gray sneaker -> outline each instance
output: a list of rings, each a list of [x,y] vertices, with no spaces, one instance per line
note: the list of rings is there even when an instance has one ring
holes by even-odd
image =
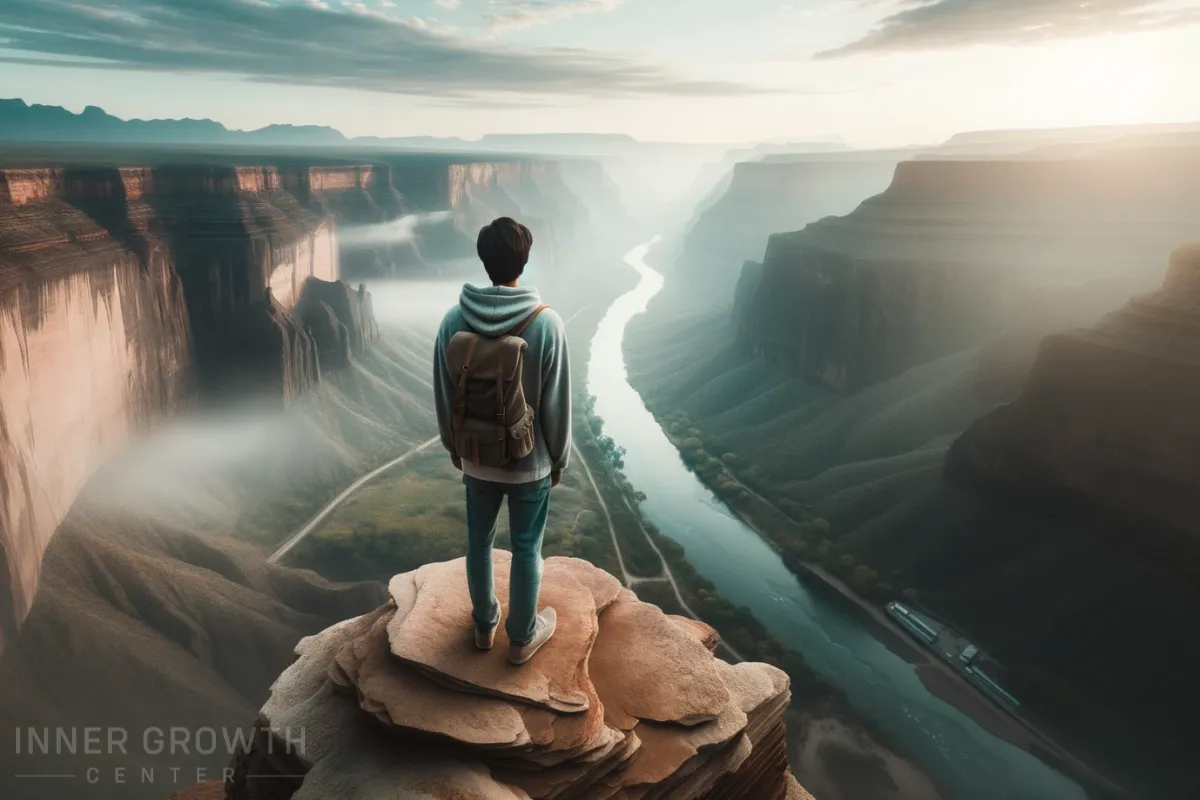
[[[534,638],[527,644],[523,645],[510,644],[508,656],[509,662],[514,665],[522,665],[529,661],[553,635],[555,631],[557,617],[556,612],[552,607],[548,607],[538,614],[536,618]]]
[[[494,626],[485,632],[476,627],[475,630],[475,644],[476,648],[482,651],[490,651],[494,644],[495,637],[497,626]]]

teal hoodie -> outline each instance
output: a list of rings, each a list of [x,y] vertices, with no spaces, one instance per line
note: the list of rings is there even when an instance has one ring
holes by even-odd
[[[535,424],[535,449],[528,457],[499,468],[479,466],[463,460],[463,472],[478,479],[501,483],[516,484],[536,481],[567,467],[572,445],[572,409],[570,369],[565,325],[554,309],[545,309],[522,335],[528,343],[524,361],[522,385],[527,403],[533,408]],[[468,330],[487,336],[498,336],[513,330],[541,304],[540,294],[535,287],[477,286],[468,284],[463,287],[458,305],[445,314],[436,339],[433,365],[435,400],[442,445],[453,453],[452,412],[454,385],[444,358],[445,350],[455,333]]]

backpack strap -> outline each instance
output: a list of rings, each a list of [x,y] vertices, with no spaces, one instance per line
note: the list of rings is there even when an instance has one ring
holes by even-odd
[[[473,357],[478,341],[477,335],[470,339],[457,383],[457,388],[454,399],[454,426],[456,430],[461,428],[465,420],[466,410],[466,383],[470,375]]]
[[[505,335],[510,336],[521,336],[524,332],[536,319],[543,311],[549,308],[549,305],[541,304],[526,318],[520,324]]]

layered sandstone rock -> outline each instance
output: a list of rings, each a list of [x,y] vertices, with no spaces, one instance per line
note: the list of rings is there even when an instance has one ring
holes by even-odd
[[[821,220],[800,231],[770,237],[758,293],[742,318],[741,341],[806,377],[840,391],[851,391],[900,373],[917,364],[980,343],[1008,329],[1030,325],[1055,329],[1096,317],[1158,281],[1158,270],[1146,265],[1162,263],[1173,246],[1191,236],[1200,207],[1200,150],[1163,148],[1127,151],[1069,160],[953,161],[913,161],[900,164],[890,187],[847,216]]]
[[[277,402],[288,402],[320,379],[320,352],[335,367],[376,336],[368,296],[338,283],[337,235],[332,221],[284,187],[288,174],[266,167],[162,166],[154,167],[15,168],[0,170],[0,570],[0,646],[26,615],[34,595],[39,564],[47,542],[89,476],[137,434],[201,396],[260,390]]]
[[[806,797],[787,772],[783,714],[790,696],[787,675],[763,663],[731,665],[714,658],[715,633],[702,623],[674,618],[641,601],[610,575],[578,559],[551,558],[546,561],[542,603],[559,611],[557,634],[530,663],[517,669],[505,661],[507,643],[501,626],[494,651],[482,654],[474,649],[464,561],[431,564],[391,580],[389,603],[368,615],[342,623],[299,643],[296,661],[276,682],[259,720],[254,748],[238,760],[227,794],[232,799],[350,797],[527,798],[741,798],[763,800]],[[506,553],[497,553],[497,593],[506,595],[509,560]]]
[[[986,488],[1016,490],[1028,495],[1065,499],[1119,521],[1141,539],[1155,532],[1172,532],[1194,542],[1200,534],[1200,329],[1200,248],[1192,247],[1177,251],[1161,291],[1137,298],[1093,327],[1047,337],[1020,398],[975,422],[953,445],[945,463],[948,477]]]

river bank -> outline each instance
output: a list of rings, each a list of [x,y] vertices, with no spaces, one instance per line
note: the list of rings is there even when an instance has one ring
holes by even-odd
[[[802,580],[815,581],[861,615],[864,626],[892,652],[910,664],[931,693],[954,706],[972,718],[986,730],[1036,755],[1035,747],[1048,747],[1047,741],[1040,741],[1026,726],[992,703],[950,667],[919,646],[875,603],[855,592],[846,582],[815,562],[801,562],[785,559]],[[717,488],[717,482],[697,473],[696,478],[716,494],[728,509],[752,529],[782,558],[786,553],[775,538],[755,515],[752,504],[739,502]],[[723,479],[734,482],[746,489],[756,504],[771,504],[726,470],[722,474]],[[683,456],[682,438],[671,433],[665,421],[660,421],[665,435]],[[786,518],[781,510],[771,507],[775,513]]]
[[[777,491],[767,475],[738,456],[713,445],[714,440],[699,425],[680,410],[671,410],[653,396],[639,395],[647,412],[651,414],[659,431],[694,478],[707,489],[727,512],[756,534],[808,589],[852,610],[859,622],[876,640],[904,662],[930,695],[956,708],[986,732],[1013,745],[1054,770],[1075,777],[1094,797],[1129,797],[1127,793],[1063,749],[1061,745],[1029,723],[994,705],[958,672],[920,646],[884,613],[882,605],[895,598],[917,603],[916,590],[903,589],[903,576],[897,572],[881,574],[840,545],[829,524],[790,499],[772,501],[762,493]],[[776,503],[790,506],[786,511]],[[902,581],[894,586],[888,581]]]
[[[804,774],[808,789],[822,800],[868,800],[888,796],[936,800],[949,797],[931,778],[908,761],[883,748],[838,719],[803,713],[789,713],[788,730],[797,732],[789,738],[789,760],[797,774]]]
[[[640,596],[669,612],[699,618],[716,628],[723,638],[722,656],[731,660],[760,660],[779,666],[792,678],[793,708],[788,717],[789,741],[820,743],[826,735],[821,728],[833,725],[844,734],[844,741],[827,744],[798,761],[800,750],[791,747],[790,755],[800,781],[811,781],[826,787],[844,787],[849,793],[824,792],[820,797],[835,800],[948,800],[952,795],[899,748],[835,686],[821,677],[798,652],[789,650],[750,609],[737,605],[726,597],[688,561],[683,549],[647,517],[642,506],[647,497],[622,469],[625,449],[605,434],[606,422],[594,413],[593,398],[580,386],[591,386],[594,338],[588,336],[585,357],[581,358],[580,334],[595,333],[612,309],[599,301],[573,321],[572,334],[577,402],[575,432],[577,451],[618,529],[615,534],[629,563],[631,545],[642,567],[633,574],[632,587]],[[846,773],[847,763],[872,764],[874,773],[883,772],[874,787],[892,787],[871,795],[854,794],[853,787],[861,782]],[[628,290],[637,285],[636,274],[617,272],[629,276]]]
[[[771,635],[798,652],[812,669],[890,741],[899,743],[950,796],[987,800],[1061,800],[1086,797],[1081,787],[1025,750],[995,735],[922,684],[911,662],[922,658],[895,635],[879,635],[885,628],[825,582],[790,570],[777,550],[703,482],[685,460],[630,383],[624,352],[624,329],[662,289],[663,277],[644,264],[644,248],[637,248],[625,260],[642,278],[637,290],[618,300],[596,334],[589,382],[607,433],[627,449],[625,473],[629,481],[648,496],[641,504],[642,512],[705,581],[763,623]],[[809,542],[858,583],[865,583],[882,596],[912,590],[888,586],[894,575],[879,575],[835,546],[826,521],[814,520]],[[687,349],[678,341],[668,362],[679,365]],[[640,368],[653,369],[645,360]]]

